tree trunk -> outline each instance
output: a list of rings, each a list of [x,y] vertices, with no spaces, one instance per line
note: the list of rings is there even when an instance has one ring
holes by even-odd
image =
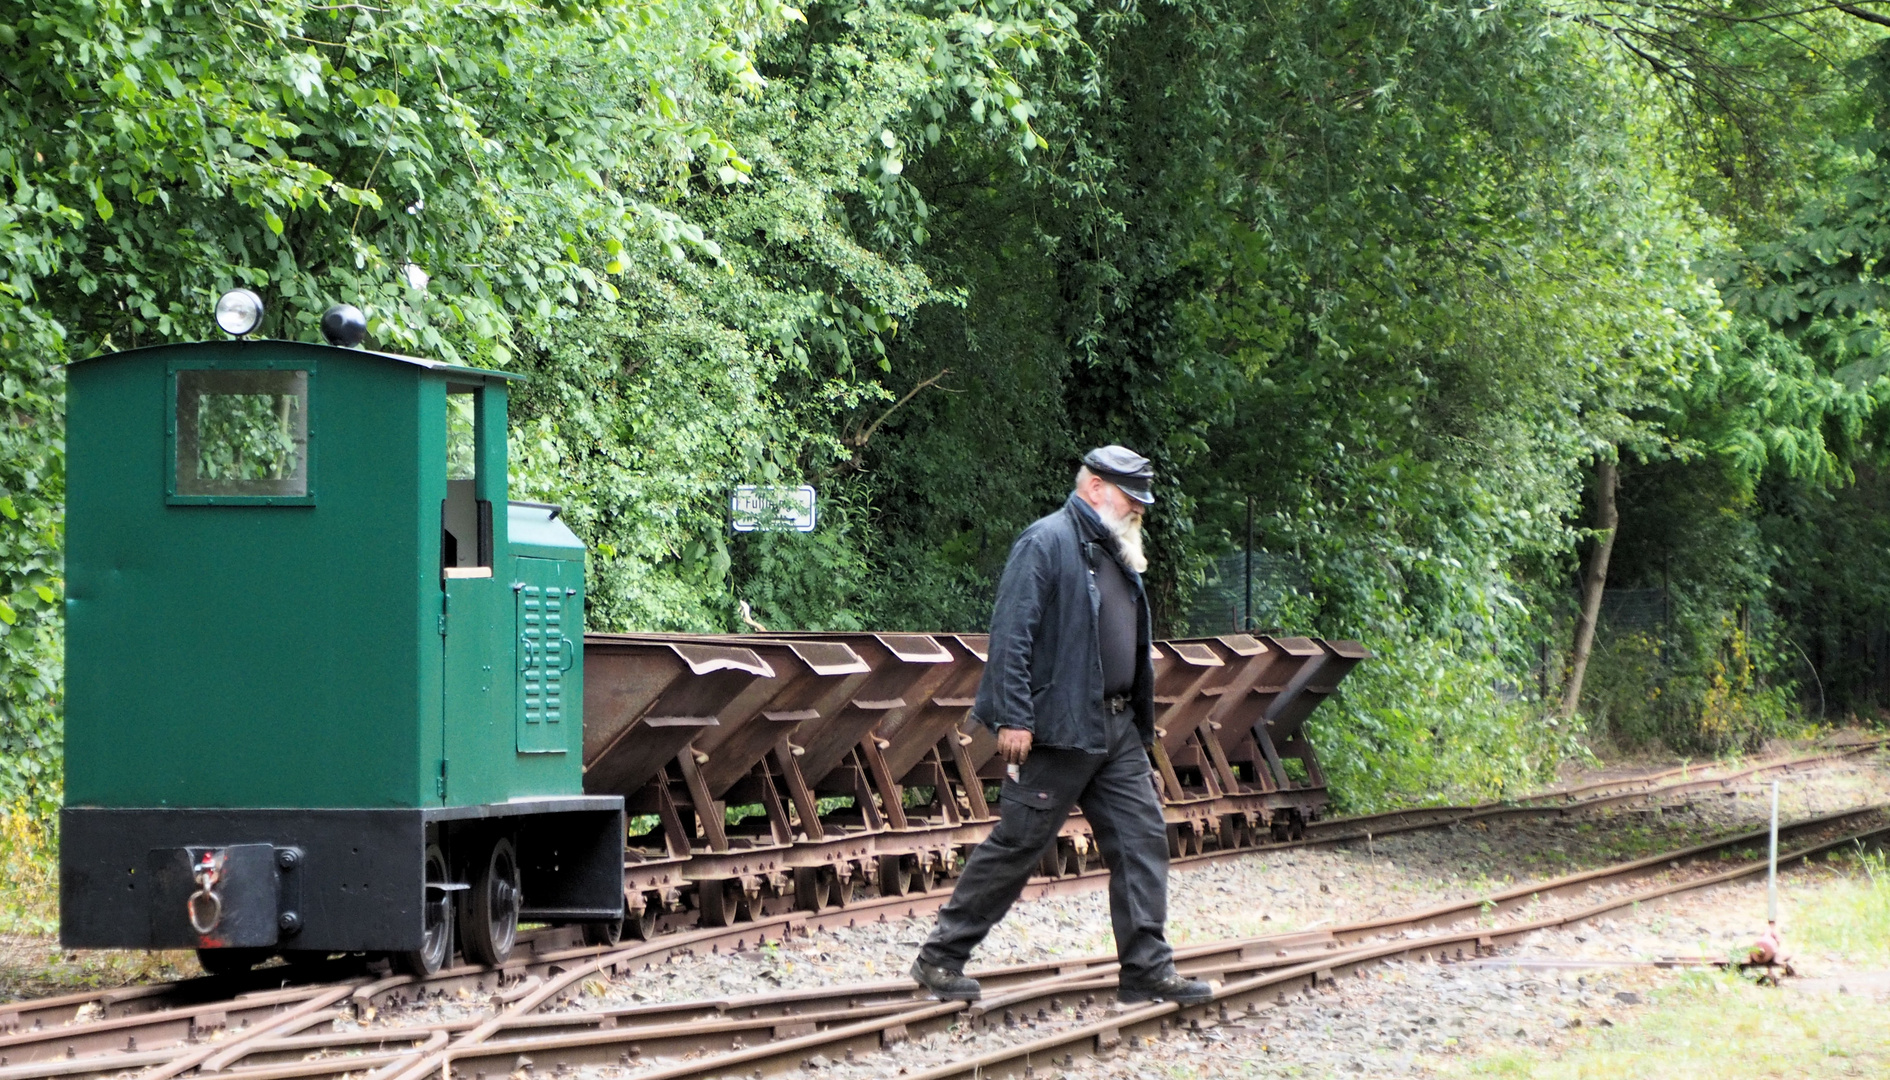
[[[1615,462],[1604,459],[1596,464],[1595,539],[1582,584],[1581,608],[1576,622],[1569,678],[1565,686],[1559,714],[1564,719],[1572,718],[1577,711],[1586,669],[1591,652],[1613,544],[1618,528],[1616,497],[1618,474]]]

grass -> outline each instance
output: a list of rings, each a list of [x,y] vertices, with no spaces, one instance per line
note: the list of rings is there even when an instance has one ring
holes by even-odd
[[[1543,1080],[1767,1080],[1771,1078],[1883,1076],[1890,1072],[1890,1046],[1882,1039],[1882,1005],[1868,997],[1830,994],[1800,994],[1755,986],[1736,975],[1692,975],[1655,996],[1654,1005],[1633,1022],[1594,1034],[1551,1061],[1539,1050],[1507,1050],[1466,1061],[1445,1075]]]
[[[1890,1075],[1890,1043],[1883,1038],[1884,1004],[1870,996],[1759,987],[1735,973],[1689,974],[1653,996],[1652,1004],[1631,1021],[1614,1028],[1592,1030],[1561,1051],[1515,1047],[1451,1063],[1444,1075],[1542,1080],[1743,1080]],[[1832,866],[1838,873],[1794,888],[1796,926],[1788,926],[1787,948],[1801,956],[1820,957],[1819,969],[1881,970],[1890,964],[1890,863],[1881,852],[1861,851]]]
[[[1852,965],[1883,966],[1890,963],[1890,860],[1880,851],[1861,851],[1850,857],[1850,874],[1820,889],[1817,904],[1809,906],[1802,925],[1791,934],[1795,947],[1820,951]]]

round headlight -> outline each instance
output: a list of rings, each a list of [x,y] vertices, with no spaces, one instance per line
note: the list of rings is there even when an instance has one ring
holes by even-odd
[[[367,325],[364,313],[352,304],[336,304],[326,310],[320,321],[320,329],[326,341],[333,346],[351,348],[358,346],[366,336]]]
[[[223,294],[215,304],[215,318],[217,323],[225,332],[237,337],[242,337],[252,332],[259,326],[263,316],[263,302],[257,294],[247,288],[237,288]]]

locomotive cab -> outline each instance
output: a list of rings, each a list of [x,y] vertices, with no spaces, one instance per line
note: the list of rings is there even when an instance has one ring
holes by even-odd
[[[578,923],[607,936],[623,915],[623,800],[581,793],[584,548],[553,507],[507,499],[506,392],[516,375],[330,345],[236,340],[160,346],[87,358],[68,370],[66,803],[61,822],[61,938],[68,947],[195,948],[212,971],[246,966],[271,954],[381,953],[411,972],[438,970],[459,944],[467,960],[495,964],[508,955],[519,921]]]

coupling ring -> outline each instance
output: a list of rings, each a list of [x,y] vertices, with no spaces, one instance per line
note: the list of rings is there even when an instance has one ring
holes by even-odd
[[[200,889],[191,895],[187,902],[187,911],[192,928],[200,935],[207,935],[213,932],[220,922],[222,911],[221,898],[217,892],[206,889]],[[207,916],[200,916],[200,910],[207,907]]]

